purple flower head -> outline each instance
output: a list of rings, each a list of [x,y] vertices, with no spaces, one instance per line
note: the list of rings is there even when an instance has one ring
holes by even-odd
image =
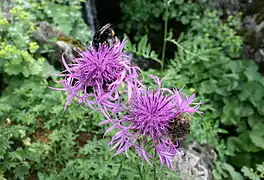
[[[183,93],[176,89],[172,91],[161,87],[161,82],[156,76],[150,76],[154,79],[158,86],[156,89],[136,88],[133,93],[130,100],[124,108],[123,106],[125,112],[119,113],[116,119],[112,119],[109,115],[107,120],[102,123],[111,123],[112,125],[106,132],[106,133],[114,129],[118,130],[111,140],[110,145],[117,149],[117,154],[123,152],[127,153],[127,150],[132,146],[141,157],[151,164],[149,158],[154,157],[148,152],[152,149],[154,149],[160,160],[161,164],[166,164],[171,169],[171,161],[174,156],[180,154],[177,145],[173,139],[175,130],[182,130],[180,129],[175,129],[175,122],[183,120],[183,116],[191,115],[195,112],[201,114],[198,110],[200,102],[193,106],[195,98],[194,95],[188,97]]]
[[[129,57],[122,52],[126,42],[125,39],[121,42],[116,38],[114,43],[110,46],[103,44],[99,46],[98,51],[92,46],[85,51],[80,52],[78,58],[73,59],[71,64],[66,64],[64,57],[62,57],[62,61],[64,66],[66,70],[60,76],[66,77],[61,82],[64,88],[53,88],[59,90],[64,90],[69,92],[69,96],[65,105],[66,107],[74,98],[78,98],[79,103],[84,103],[91,107],[95,109],[98,104],[102,104],[108,107],[112,108],[116,108],[117,104],[111,103],[119,98],[119,94],[117,91],[118,87],[124,82],[130,89],[139,82],[138,78],[138,74],[139,68],[130,66],[130,61]]]

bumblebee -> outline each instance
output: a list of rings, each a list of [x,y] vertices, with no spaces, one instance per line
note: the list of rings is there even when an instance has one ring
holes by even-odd
[[[113,26],[109,23],[105,25],[102,28],[94,34],[92,44],[96,49],[97,51],[98,49],[100,44],[105,44],[110,45],[114,40],[115,33],[113,29],[110,27]]]
[[[169,124],[169,134],[171,137],[173,141],[180,141],[185,139],[186,137],[190,132],[190,126],[189,119],[187,117],[181,116],[176,118],[171,122]]]

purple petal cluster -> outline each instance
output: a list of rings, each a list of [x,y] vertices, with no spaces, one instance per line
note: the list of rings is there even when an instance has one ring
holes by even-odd
[[[187,96],[180,90],[176,89],[172,90],[166,88],[162,88],[162,81],[155,76],[151,76],[157,85],[157,88],[146,88],[139,79],[140,68],[131,66],[129,57],[122,51],[125,45],[125,39],[121,42],[116,38],[113,44],[109,45],[105,44],[100,45],[98,50],[92,46],[86,50],[79,53],[79,57],[72,60],[72,63],[68,64],[62,56],[62,61],[66,71],[59,75],[65,77],[61,82],[64,88],[52,88],[58,90],[63,90],[69,93],[65,107],[76,97],[79,103],[84,103],[93,109],[100,110],[107,120],[100,124],[110,123],[110,128],[106,130],[106,134],[114,129],[116,133],[112,138],[110,142],[112,149],[117,149],[116,154],[125,153],[127,154],[129,149],[133,149],[145,160],[151,165],[151,159],[158,157],[161,163],[166,165],[171,168],[173,157],[180,154],[178,145],[173,137],[177,137],[182,134],[188,134],[189,128],[188,117],[194,113],[202,114],[198,109],[201,103],[194,103],[195,99],[195,95]],[[127,99],[124,103],[124,95],[127,95]]]
[[[153,150],[155,151],[160,160],[161,164],[166,164],[171,169],[171,159],[180,153],[177,146],[171,138],[170,135],[170,124],[181,116],[191,115],[194,113],[202,113],[198,109],[200,103],[194,104],[195,95],[188,97],[183,93],[176,89],[172,91],[161,87],[161,82],[157,77],[153,76],[152,77],[157,84],[157,88],[153,89],[139,88],[134,90],[130,100],[123,108],[123,112],[120,112],[116,118],[114,119],[109,116],[107,120],[102,123],[110,123],[113,125],[105,132],[107,133],[113,129],[117,129],[117,133],[113,137],[110,144],[113,148],[117,149],[117,154],[124,152],[126,153],[130,148],[134,148],[137,153],[146,161],[151,164],[150,159],[154,156],[148,152]]]
[[[66,70],[60,75],[65,77],[61,82],[64,88],[53,88],[59,90],[64,90],[69,92],[69,96],[65,105],[66,106],[75,98],[77,98],[79,103],[84,103],[95,110],[98,104],[102,104],[106,107],[110,108],[117,109],[117,105],[111,102],[118,100],[119,94],[117,91],[121,84],[126,84],[127,88],[130,89],[136,84],[139,83],[138,77],[139,67],[131,67],[129,57],[124,53],[122,51],[125,45],[126,41],[124,39],[121,43],[116,37],[114,44],[110,46],[103,44],[99,46],[98,51],[92,46],[85,51],[81,51],[78,58],[72,60],[72,64],[67,64],[63,56],[62,61],[64,66]]]

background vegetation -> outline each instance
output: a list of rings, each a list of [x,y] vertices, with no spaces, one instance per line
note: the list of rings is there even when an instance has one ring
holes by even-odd
[[[46,1],[34,0],[14,1],[2,3],[0,15],[0,144],[0,180],[11,179],[119,179],[141,179],[138,168],[144,171],[145,179],[151,179],[153,173],[151,168],[131,153],[130,159],[126,159],[121,155],[113,157],[113,152],[108,149],[108,137],[103,137],[104,129],[97,124],[104,119],[100,114],[76,103],[72,103],[67,110],[63,112],[66,94],[50,90],[47,86],[56,86],[54,79],[49,73],[62,71],[60,60],[58,41],[74,47],[81,45],[80,41],[90,45],[92,33],[82,17],[82,1],[68,1],[52,0]],[[197,142],[202,146],[213,150],[216,155],[213,159],[213,165],[212,169],[213,179],[231,179],[235,180],[250,179],[255,180],[264,178],[264,78],[259,72],[259,65],[254,61],[243,58],[243,36],[239,35],[241,28],[243,13],[237,12],[231,15],[211,6],[209,1],[205,0],[196,1],[178,0],[170,1],[156,0],[121,0],[120,5],[122,16],[117,28],[121,32],[125,33],[130,40],[126,48],[127,52],[134,54],[133,61],[140,64],[144,70],[144,74],[150,73],[164,77],[165,87],[181,87],[185,85],[184,91],[191,93],[196,91],[199,98],[205,103],[201,106],[204,116],[194,117],[191,122],[191,133],[185,143]],[[157,171],[160,179],[175,179],[172,172],[164,168]],[[44,21],[49,24],[46,28],[47,39],[37,38]],[[120,161],[125,161],[124,166],[120,167]],[[52,27],[58,30],[48,29]]]

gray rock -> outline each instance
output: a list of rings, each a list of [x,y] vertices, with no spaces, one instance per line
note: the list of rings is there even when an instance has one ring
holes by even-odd
[[[213,161],[216,157],[216,154],[213,149],[207,148],[209,147],[204,147],[195,142],[192,142],[182,149],[182,151],[183,155],[179,157],[175,157],[173,161],[173,168],[177,173],[179,176],[181,180],[211,180],[212,178],[212,173]]]

